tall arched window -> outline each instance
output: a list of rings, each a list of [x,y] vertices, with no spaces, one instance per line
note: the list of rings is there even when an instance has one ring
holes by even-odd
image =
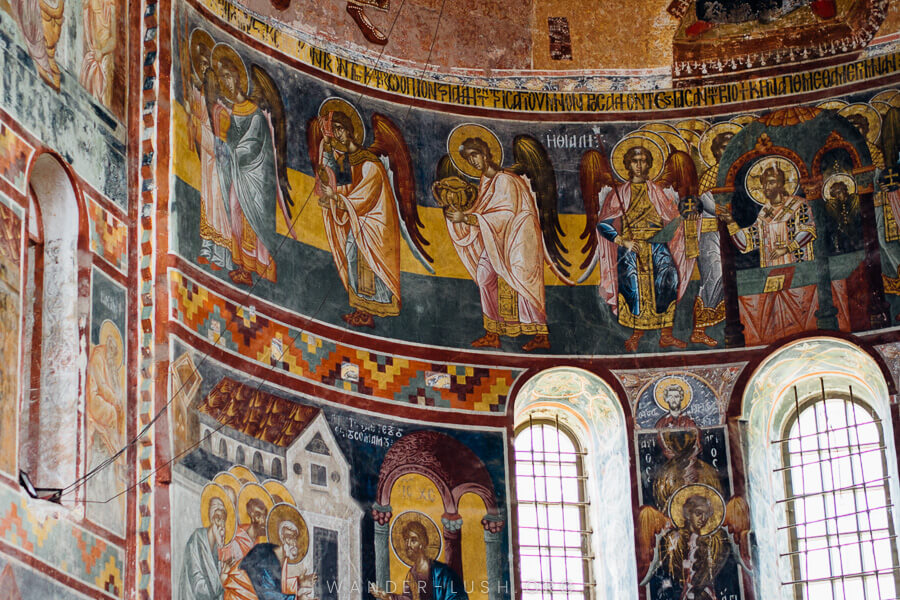
[[[28,385],[19,416],[19,468],[28,473],[37,487],[60,488],[72,483],[80,473],[78,462],[84,451],[80,435],[83,414],[81,400],[84,396],[86,358],[88,341],[85,332],[90,303],[88,286],[78,286],[89,277],[79,266],[89,263],[86,242],[86,220],[81,199],[65,166],[57,156],[47,152],[37,155],[31,167],[29,181],[29,244],[27,254],[26,307],[26,348],[31,348],[31,356],[25,356],[24,378]]]
[[[868,600],[898,597],[896,541],[893,534],[900,529],[897,512],[891,509],[891,499],[900,497],[888,383],[878,363],[865,351],[846,340],[818,336],[791,342],[767,357],[754,371],[744,392],[739,421],[752,527],[757,540],[754,566],[757,598],[788,600],[827,599]]]
[[[553,422],[528,420],[516,433],[515,442],[516,483],[518,506],[518,532],[521,579],[524,599],[562,598],[589,599],[592,582],[590,535],[585,508],[587,504],[583,463],[584,452],[577,440],[557,419]]]
[[[785,496],[780,502],[786,513],[786,523],[783,530],[788,542],[788,551],[784,557],[789,561],[793,580],[784,584],[792,588],[795,598],[824,600],[833,598],[866,600],[896,598],[897,556],[883,434],[878,417],[871,408],[854,397],[852,385],[843,392],[835,390],[826,393],[826,383],[822,377],[820,393],[802,402],[796,387],[788,394],[793,396],[794,408],[787,422],[784,437],[776,441],[781,447]]]
[[[634,558],[634,529],[628,444],[623,407],[613,390],[596,374],[573,367],[558,367],[538,373],[522,386],[515,399],[514,467],[516,543],[519,583],[523,600],[588,600],[594,598],[615,598],[619,600],[638,600],[637,573]]]

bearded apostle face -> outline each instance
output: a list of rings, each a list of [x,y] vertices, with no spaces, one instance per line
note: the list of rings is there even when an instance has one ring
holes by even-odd
[[[765,196],[768,202],[774,205],[780,205],[785,194],[785,173],[778,168],[772,167],[765,169],[761,177],[764,196]]]
[[[250,528],[249,532],[254,539],[265,535],[266,513],[266,508],[262,501],[256,498],[251,498],[247,504],[247,511],[250,518]]]
[[[666,388],[664,397],[671,413],[676,414],[680,413],[685,407],[683,404],[684,400],[684,393],[680,386],[676,385],[672,385]]]
[[[281,541],[281,545],[286,559],[290,562],[296,561],[299,556],[299,548],[298,543],[299,531],[295,525],[289,521],[283,521],[279,528],[279,536]]]
[[[224,545],[226,522],[227,515],[224,504],[219,499],[214,499],[210,504],[210,529],[215,547],[221,547]]]

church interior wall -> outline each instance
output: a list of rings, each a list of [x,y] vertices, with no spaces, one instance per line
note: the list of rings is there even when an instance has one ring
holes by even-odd
[[[453,69],[425,75],[401,54],[419,49],[424,39],[404,36],[383,62],[348,21],[333,21],[341,3],[296,3],[281,24],[268,4],[197,0],[127,3],[111,14],[119,35],[106,57],[85,34],[94,0],[64,3],[58,39],[42,38],[57,53],[47,73],[12,4],[0,4],[0,136],[0,598],[197,598],[202,561],[224,569],[214,599],[253,593],[254,584],[234,566],[255,546],[279,543],[283,521],[297,527],[300,552],[281,575],[301,577],[299,594],[322,600],[370,599],[369,584],[401,590],[410,564],[403,532],[414,521],[427,532],[429,556],[457,574],[471,600],[512,600],[523,595],[513,440],[527,419],[561,420],[585,445],[596,598],[662,598],[669,581],[649,571],[647,522],[671,511],[662,480],[708,488],[729,515],[733,542],[710,584],[720,598],[748,600],[781,594],[770,545],[753,543],[758,528],[774,526],[759,483],[772,474],[755,462],[769,414],[751,390],[794,380],[782,373],[759,376],[785,346],[857,357],[862,380],[881,379],[866,400],[895,422],[900,359],[900,175],[900,61],[896,4],[880,14],[870,50],[767,71],[759,79],[714,80],[705,87],[676,88],[670,39],[683,23],[665,12],[664,53],[643,45],[614,64],[596,52],[562,65],[545,55],[547,12],[512,11],[491,27],[519,35],[503,57],[478,47]],[[77,337],[75,430],[65,456],[75,472],[59,504],[27,497],[18,482],[20,468],[52,460],[22,441],[40,446],[30,406],[41,361],[34,333],[41,319],[43,227],[33,165],[41,156],[60,161],[77,204],[76,290]],[[505,252],[536,265],[531,283],[480,280],[486,267],[466,256],[462,239],[475,228],[481,170],[459,149],[478,137],[510,184],[536,200],[527,224],[536,236]],[[331,186],[349,195],[366,168],[383,176],[396,231],[376,237],[382,257],[361,239],[334,238],[347,217],[324,197]],[[635,273],[633,285],[617,269],[615,235],[625,236],[631,196],[652,205],[667,186],[676,190],[664,223],[639,224],[664,256],[643,259],[667,277]],[[220,504],[233,564],[213,558],[211,516]],[[652,160],[648,182],[637,180],[625,152],[636,147]],[[269,186],[256,207],[237,198],[257,176]],[[194,41],[204,39],[215,68],[198,70]],[[524,296],[536,290],[543,304],[532,321]],[[251,498],[266,507],[260,530],[252,522]],[[681,390],[682,412],[666,404],[669,388]],[[436,57],[452,64],[460,48],[447,44]],[[417,2],[412,14],[430,24],[436,16]],[[349,123],[355,151],[334,136]],[[586,39],[579,22],[572,39],[576,53]],[[396,251],[396,268],[372,263]],[[477,35],[460,25],[458,46]],[[490,317],[481,292],[497,296]],[[449,17],[465,18],[462,3]]]

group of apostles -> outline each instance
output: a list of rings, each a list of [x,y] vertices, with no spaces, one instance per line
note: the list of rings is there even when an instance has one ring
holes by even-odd
[[[191,534],[185,547],[181,576],[177,591],[178,600],[294,600],[313,596],[317,575],[304,569],[300,564],[307,552],[309,544],[308,528],[287,488],[275,479],[259,483],[254,474],[242,466],[235,466],[227,472],[220,473],[204,487],[201,496],[201,526]]]

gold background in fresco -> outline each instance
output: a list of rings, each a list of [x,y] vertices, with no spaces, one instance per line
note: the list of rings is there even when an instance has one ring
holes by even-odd
[[[486,549],[484,539],[484,530],[480,520],[487,514],[484,502],[476,494],[468,493],[460,499],[458,511],[464,522],[461,532],[463,574],[461,575],[470,600],[488,600],[487,582]],[[411,473],[401,477],[395,482],[390,494],[390,504],[393,514],[392,525],[397,516],[406,511],[411,510],[423,513],[430,517],[442,532],[441,518],[444,513],[443,502],[436,486],[427,478],[419,474]],[[390,554],[390,579],[400,588],[409,569],[397,557],[392,548]],[[443,550],[437,560],[446,563],[446,544],[443,544]],[[395,591],[401,593],[402,588]]]
[[[310,175],[288,168],[288,177],[296,207],[307,206],[295,219],[294,227],[300,242],[330,253],[323,222],[322,212],[315,197],[310,197],[316,180]],[[420,206],[418,210],[422,221],[425,226],[424,233],[431,244],[426,249],[434,259],[433,267],[438,276],[452,278],[471,279],[460,260],[448,233],[443,211],[438,208]],[[174,153],[173,168],[176,176],[199,192],[201,172],[198,155],[187,145],[187,119],[182,106],[177,103],[173,105]],[[562,214],[559,219],[567,235],[562,240],[570,252],[568,256],[579,263],[584,259],[579,250],[584,242],[578,238],[585,227],[585,216]],[[429,274],[412,254],[405,243],[401,243],[401,271],[423,275]],[[564,285],[545,263],[545,285]],[[277,231],[282,235],[288,236],[287,226],[279,210],[276,216]],[[598,285],[600,276],[598,268],[583,285]]]

